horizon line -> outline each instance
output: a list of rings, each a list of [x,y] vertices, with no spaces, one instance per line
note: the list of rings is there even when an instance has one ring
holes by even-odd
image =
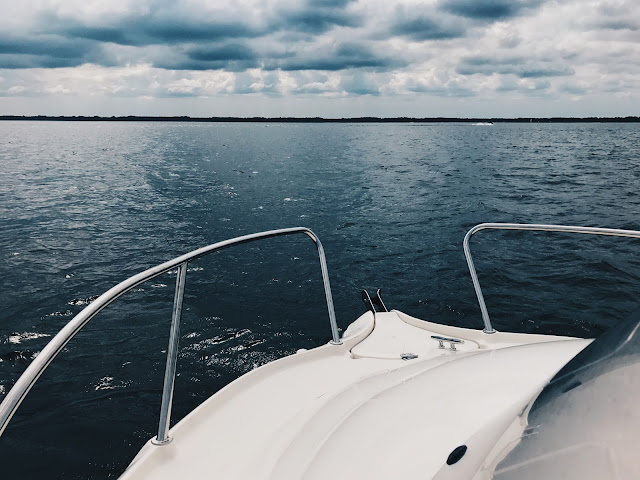
[[[622,122],[640,122],[640,117],[636,116],[612,117],[466,117],[383,117],[368,116],[335,118],[315,117],[264,117],[260,116],[244,117],[229,116],[209,117],[175,116],[146,116],[142,115],[108,116],[64,115],[60,116],[48,115],[0,115],[0,120],[8,121],[16,120],[59,121],[145,121],[168,122],[194,122],[275,123],[451,123],[456,122],[465,123],[476,122],[519,123],[570,123],[589,122],[593,123]]]

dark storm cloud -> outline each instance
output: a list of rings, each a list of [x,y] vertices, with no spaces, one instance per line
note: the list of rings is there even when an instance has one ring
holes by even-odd
[[[223,70],[231,72],[240,72],[251,68],[255,68],[260,65],[255,59],[245,60],[215,60],[211,61],[201,60],[197,60],[186,58],[175,58],[173,59],[167,59],[159,60],[153,63],[153,67],[169,70],[192,70],[196,71],[215,70]]]
[[[386,70],[407,65],[407,62],[398,57],[382,56],[377,54],[370,48],[364,45],[356,43],[344,43],[326,51],[318,49],[310,53],[305,53],[266,65],[265,68],[272,69],[278,68],[285,71],[306,70],[321,70],[334,71],[357,68],[369,68],[379,70]]]
[[[463,25],[447,23],[423,16],[413,17],[401,15],[393,24],[391,28],[391,34],[399,36],[405,36],[417,41],[430,40],[442,40],[462,37],[466,35]]]
[[[319,47],[296,50],[292,48],[285,49],[281,47],[269,50],[266,46],[262,52],[258,51],[260,44],[255,42],[255,48],[244,43],[232,42],[224,44],[198,45],[180,52],[158,55],[151,61],[154,67],[172,70],[222,70],[238,72],[251,68],[261,68],[267,71],[279,70],[288,71],[336,71],[350,69],[366,69],[378,71],[385,71],[409,65],[401,56],[382,55],[362,43],[350,42],[341,43],[327,48]]]
[[[355,27],[362,24],[362,18],[349,11],[351,0],[310,0],[293,6],[281,6],[267,13],[258,21],[231,15],[223,19],[213,17],[211,13],[199,15],[195,11],[188,16],[182,11],[176,13],[174,5],[168,2],[156,2],[146,14],[132,12],[97,20],[72,18],[53,11],[39,13],[37,17],[37,29],[61,40],[49,50],[60,53],[28,52],[40,48],[36,42],[28,45],[8,45],[4,48],[11,54],[43,55],[39,63],[38,58],[17,58],[5,59],[4,65],[14,68],[28,68],[35,65],[74,66],[90,61],[105,66],[113,63],[106,55],[116,46],[135,47],[119,58],[119,65],[139,61],[149,61],[157,68],[188,70],[212,70],[223,69],[235,71],[267,65],[269,69],[282,68],[288,70],[319,69],[336,70],[361,67],[384,68],[393,64],[390,60],[364,51],[351,53],[338,51],[338,58],[329,58],[323,50],[304,55],[298,54],[304,44],[312,44],[318,35],[337,27]],[[273,47],[274,51],[286,49],[287,55],[266,53],[264,48],[260,54],[247,45],[248,40],[261,45],[280,43],[280,47]],[[173,51],[163,56],[149,54],[144,49],[164,47]],[[94,48],[89,57],[85,48],[101,45],[106,48]],[[289,36],[290,43],[284,44],[276,38]],[[296,35],[300,38],[296,41],[290,40]],[[223,46],[211,47],[212,43]]]
[[[292,13],[286,17],[287,22],[284,27],[304,32],[316,33],[323,33],[329,30],[335,26],[347,26],[354,27],[359,25],[358,21],[354,17],[345,14],[330,12],[323,12],[317,13],[308,11]]]
[[[282,18],[282,22],[274,26],[274,30],[279,28],[285,30],[291,30],[317,34],[327,32],[336,26],[349,27],[356,27],[362,25],[362,19],[354,14],[337,9],[315,8],[309,8],[285,13]]]
[[[309,0],[300,3],[294,8],[285,8],[274,11],[274,18],[278,19],[270,24],[269,29],[272,33],[279,30],[317,34],[324,33],[336,27],[357,27],[362,25],[364,20],[361,16],[349,11],[348,6],[355,0]]]
[[[404,36],[416,41],[435,40],[445,40],[465,37],[470,29],[484,25],[488,22],[510,19],[522,14],[526,11],[541,4],[543,1],[529,0],[441,0],[433,7],[427,6],[399,7],[390,28],[390,34],[397,36]]]
[[[265,54],[259,53],[248,45],[243,43],[231,42],[231,43],[200,45],[188,48],[183,52],[175,52],[170,55],[163,55],[152,61],[154,67],[172,70],[222,70],[238,72],[252,68],[263,67],[266,61],[274,64],[281,59],[290,58],[296,54],[289,52],[269,52]],[[277,69],[276,65],[269,69]]]
[[[39,17],[39,23],[44,30],[71,38],[80,38],[129,46],[168,45],[263,37],[276,32],[303,32],[315,34],[326,32],[337,26],[353,27],[361,25],[363,19],[345,9],[350,1],[340,0],[317,0],[303,3],[293,8],[283,8],[270,12],[259,25],[252,25],[247,19],[241,18],[220,20],[209,15],[186,15],[182,12],[176,13],[171,4],[158,4],[147,14],[130,14],[117,19],[107,19],[105,24],[83,21],[61,15],[55,12],[41,13]]]
[[[199,47],[191,49],[188,53],[189,58],[199,61],[221,61],[244,60],[254,60],[257,58],[257,54],[250,48],[243,44],[235,43],[232,43],[219,46]]]
[[[75,67],[87,63],[82,60],[77,58],[61,58],[43,55],[16,55],[0,54],[0,68],[9,69],[43,68],[52,68]]]
[[[487,76],[495,74],[512,74],[522,78],[533,78],[563,76],[574,75],[574,70],[566,65],[555,65],[550,61],[533,60],[523,57],[500,58],[476,56],[463,58],[456,68],[456,72],[462,75],[470,75],[479,74]]]
[[[253,38],[266,34],[265,30],[252,27],[239,22],[226,22],[208,21],[196,19],[159,18],[147,17],[132,17],[121,20],[116,27],[84,24],[77,21],[57,17],[51,24],[53,30],[60,35],[70,38],[88,39],[103,42],[131,46],[160,45],[173,45],[177,44],[240,38]]]
[[[101,54],[101,50],[96,42],[76,42],[53,35],[44,35],[46,36],[25,38],[6,36],[0,36],[0,68],[16,69],[23,68],[47,68],[70,67],[78,66],[84,63],[98,59]]]
[[[18,54],[41,55],[53,55],[64,58],[72,58],[81,56],[85,54],[87,50],[87,45],[75,42],[71,42],[55,37],[28,38],[4,37],[0,36],[0,54]]]
[[[261,28],[257,28],[238,22],[224,22],[192,20],[183,20],[177,21],[173,19],[166,19],[162,21],[152,22],[146,25],[143,31],[151,41],[156,41],[160,43],[167,44],[189,42],[208,41],[221,39],[242,38],[252,38],[260,36],[264,34],[265,30]]]
[[[491,21],[506,20],[517,16],[521,14],[523,10],[541,5],[543,1],[529,0],[441,0],[438,5],[439,9],[458,16],[476,20]]]

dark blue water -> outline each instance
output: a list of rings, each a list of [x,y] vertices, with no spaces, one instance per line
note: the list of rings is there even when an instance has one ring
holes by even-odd
[[[363,311],[359,289],[382,287],[387,305],[431,321],[481,329],[481,319],[461,248],[462,236],[476,223],[492,221],[570,224],[640,229],[640,126],[629,124],[497,124],[488,128],[466,124],[400,124],[394,125],[97,123],[1,122],[0,127],[0,399],[50,338],[94,297],[129,276],[185,252],[230,237],[279,227],[308,226],[321,237],[326,251],[339,324],[343,329]],[[0,440],[1,478],[117,478],[145,441],[156,433],[175,274],[167,274],[126,295],[94,319],[66,348],[38,382]],[[173,420],[179,419],[230,380],[274,358],[329,341],[330,333],[314,244],[303,236],[272,240],[224,251],[191,264],[188,272]],[[494,325],[501,330],[595,336],[637,307],[640,291],[638,241],[559,234],[480,232],[471,243]]]

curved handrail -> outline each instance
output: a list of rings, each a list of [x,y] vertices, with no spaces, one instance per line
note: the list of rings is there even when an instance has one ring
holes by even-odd
[[[332,335],[332,344],[338,345],[342,343],[339,337],[329,280],[324,250],[319,239],[310,229],[303,227],[295,227],[262,232],[238,237],[212,244],[175,258],[137,274],[109,289],[81,311],[59,331],[34,359],[8,393],[0,406],[0,437],[17,409],[35,383],[51,362],[74,336],[97,314],[122,295],[139,285],[160,275],[178,267],[169,349],[168,349],[159,432],[157,442],[162,445],[170,440],[167,436],[173,392],[173,380],[175,376],[179,322],[186,271],[188,262],[225,248],[263,239],[301,233],[305,234],[315,242],[319,257]]]
[[[479,231],[486,229],[515,230],[544,231],[588,234],[636,238],[640,238],[640,231],[617,229],[594,227],[570,226],[560,225],[534,224],[496,223],[483,223],[475,226],[468,231],[464,238],[463,244],[463,248],[467,263],[471,276],[485,326],[484,333],[492,334],[497,331],[492,327],[473,261],[471,255],[469,245],[469,241],[472,236]]]

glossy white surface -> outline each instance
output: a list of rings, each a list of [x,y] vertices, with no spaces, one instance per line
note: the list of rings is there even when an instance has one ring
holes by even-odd
[[[487,335],[477,331],[439,325],[415,319],[397,311],[378,315],[364,314],[346,330],[342,345],[327,345],[281,359],[251,372],[226,387],[201,405],[171,430],[172,442],[164,447],[147,443],[121,478],[127,480],[144,478],[297,479],[327,479],[454,478],[467,479],[472,477],[504,431],[529,401],[564,364],[588,344],[590,340],[562,339],[555,337],[502,334]],[[466,341],[457,351],[438,349],[438,343],[429,337],[434,334],[455,337]],[[456,465],[447,466],[445,462],[450,452],[462,443],[469,446],[468,452]],[[420,355],[415,360],[401,360],[399,354],[411,352]]]

